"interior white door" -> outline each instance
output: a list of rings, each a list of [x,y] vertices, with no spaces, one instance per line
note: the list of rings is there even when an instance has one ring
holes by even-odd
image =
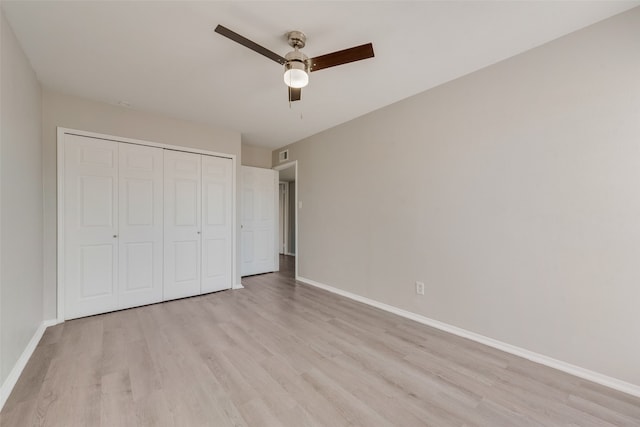
[[[164,292],[163,300],[168,300],[196,295],[200,294],[201,290],[201,161],[201,155],[197,154],[165,150],[164,157]]]
[[[65,318],[69,319],[111,311],[118,308],[117,272],[118,268],[118,213],[118,143],[111,141],[66,134],[64,141],[64,240]]]
[[[232,159],[203,155],[202,160],[202,275],[201,293],[213,292],[232,288],[232,253],[233,249],[232,234],[233,230],[232,205],[233,198],[232,191]]]
[[[118,283],[119,293],[119,308],[127,308],[162,301],[163,249],[163,149],[154,147],[121,143],[119,149],[119,278]]]
[[[242,214],[241,247],[242,258],[241,267],[241,275],[244,276],[275,271],[279,270],[278,245],[278,227],[277,222],[278,212],[278,172],[274,170],[242,166],[242,201],[241,210]]]

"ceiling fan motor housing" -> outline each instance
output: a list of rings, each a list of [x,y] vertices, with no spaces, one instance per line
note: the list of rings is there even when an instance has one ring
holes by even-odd
[[[296,63],[304,65],[304,70],[309,73],[309,58],[305,54],[301,52],[296,49],[296,50],[290,52],[285,55],[286,62],[285,64],[285,68],[288,69],[287,67],[292,68],[294,67],[297,68]]]
[[[304,87],[308,84],[309,78],[310,61],[306,55],[296,49],[295,50],[286,54],[284,68],[285,68],[284,79],[285,84],[293,88],[300,88]]]

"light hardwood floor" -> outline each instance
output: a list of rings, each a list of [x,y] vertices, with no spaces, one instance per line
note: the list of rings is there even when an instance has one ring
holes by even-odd
[[[293,281],[291,257],[284,257],[282,272],[243,279],[246,289],[212,294],[71,321],[48,329],[0,415],[1,426],[302,426],[564,426],[640,426],[640,400],[476,343],[431,328]]]

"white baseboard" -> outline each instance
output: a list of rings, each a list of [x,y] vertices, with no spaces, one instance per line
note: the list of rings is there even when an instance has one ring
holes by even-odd
[[[50,319],[49,320],[45,320],[42,324],[44,325],[45,329],[51,326],[54,326],[61,323],[64,323],[64,319],[63,321],[61,321],[58,319]]]
[[[47,327],[55,325],[59,323],[57,319],[50,319],[42,322],[37,329],[6,379],[0,389],[0,411],[2,409],[29,360],[43,335]]]
[[[630,383],[556,359],[519,347],[500,341],[442,322],[411,312],[389,305],[303,277],[297,275],[296,280],[307,284],[345,297],[418,322],[480,343],[532,361],[608,387],[640,398],[640,386]]]
[[[235,283],[232,287],[233,290],[242,289],[245,287],[240,283],[236,284]]]

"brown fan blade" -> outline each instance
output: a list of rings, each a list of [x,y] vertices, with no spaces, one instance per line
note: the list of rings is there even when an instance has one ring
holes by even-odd
[[[310,72],[321,70],[327,68],[374,57],[373,44],[369,43],[363,45],[331,53],[310,59]]]
[[[258,53],[283,65],[284,65],[286,61],[285,58],[269,50],[246,38],[219,24],[215,29],[215,33],[216,32],[248,48]]]
[[[288,87],[289,101],[290,102],[299,101],[301,98],[301,88],[294,88]]]

